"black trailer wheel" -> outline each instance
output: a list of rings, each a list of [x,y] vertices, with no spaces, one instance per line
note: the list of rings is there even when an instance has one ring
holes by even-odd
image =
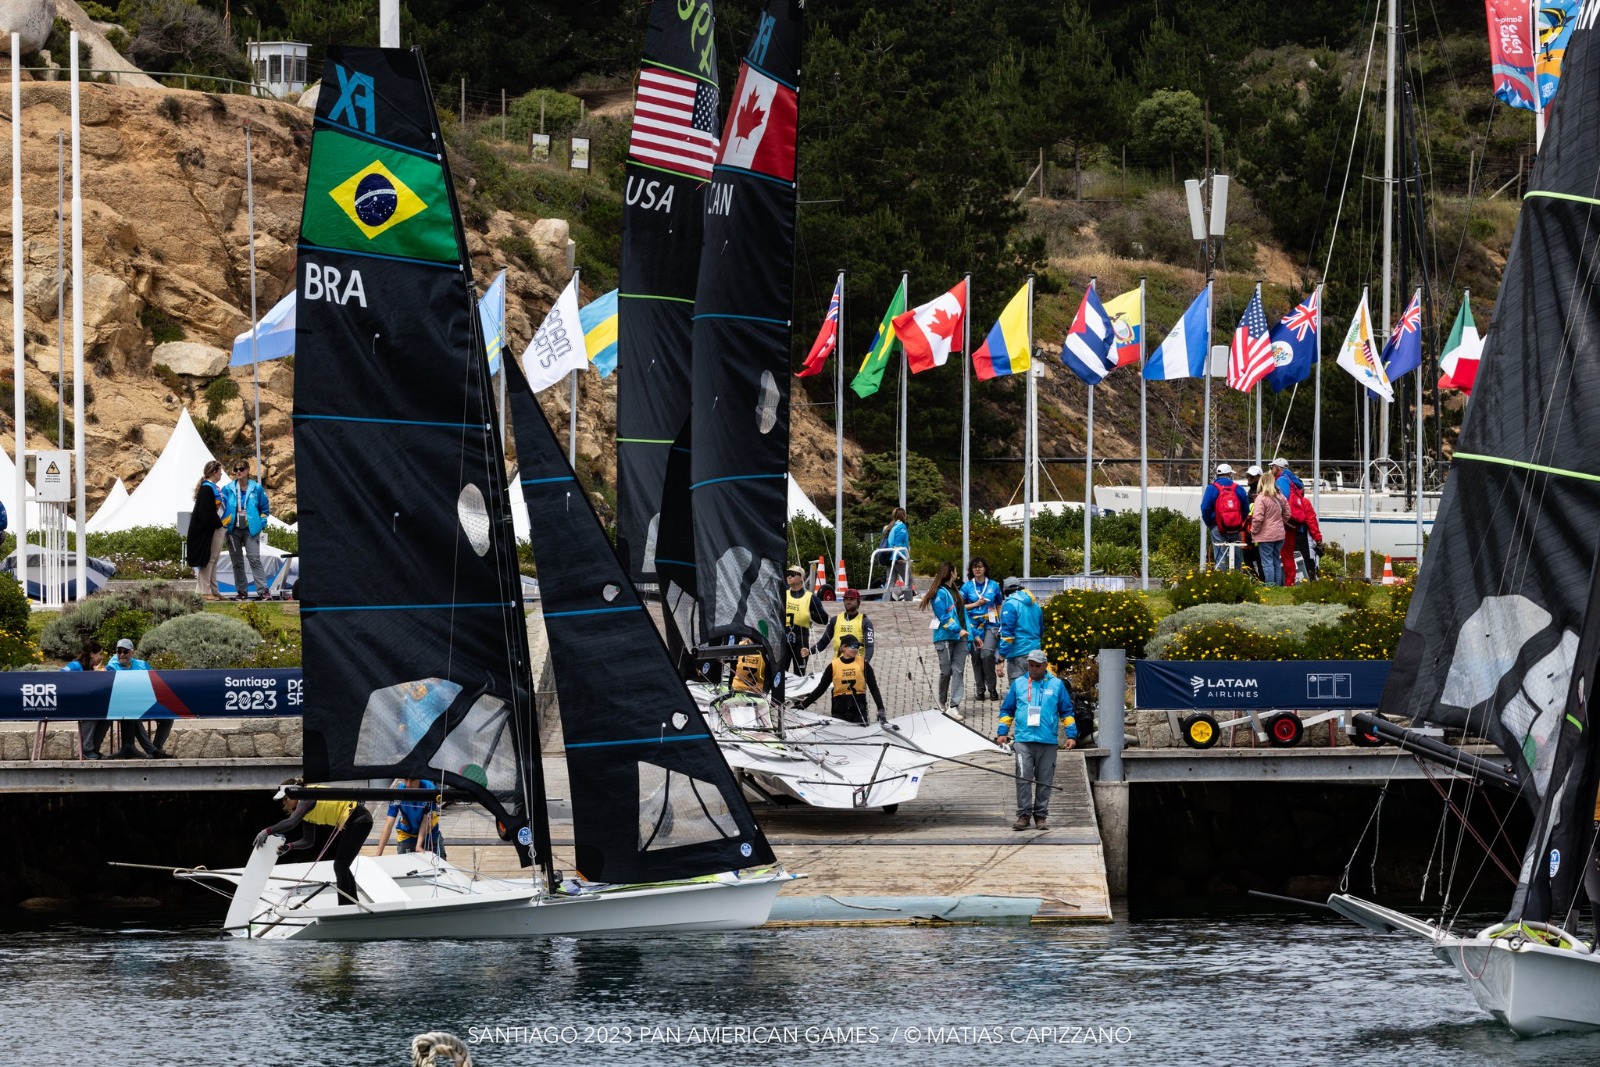
[[[1198,713],[1181,719],[1182,740],[1189,746],[1198,749],[1206,749],[1214,746],[1220,738],[1220,729],[1216,718],[1206,713]]]
[[[882,811],[886,814],[892,815],[897,812],[899,805],[897,804],[883,805]]]
[[[1297,714],[1287,712],[1271,716],[1265,724],[1269,742],[1274,747],[1292,747],[1298,744],[1303,736],[1304,726]]]
[[[1375,734],[1359,727],[1353,727],[1349,733],[1352,744],[1359,747],[1379,747],[1384,744],[1383,740]]]

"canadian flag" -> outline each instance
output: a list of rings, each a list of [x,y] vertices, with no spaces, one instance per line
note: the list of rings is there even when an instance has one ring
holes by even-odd
[[[797,133],[797,99],[795,89],[742,64],[734,98],[736,102],[728,117],[723,140],[721,163],[743,169],[793,182],[795,174],[795,149]]]
[[[950,290],[932,301],[896,316],[892,321],[895,332],[905,349],[910,369],[915,373],[945,365],[952,350],[962,351],[964,343],[964,323],[967,305],[967,284],[965,279]]]

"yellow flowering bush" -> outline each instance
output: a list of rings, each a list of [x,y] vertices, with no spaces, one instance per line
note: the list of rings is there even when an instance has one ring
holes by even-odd
[[[1112,592],[1088,590],[1068,590],[1053,597],[1043,608],[1042,645],[1052,663],[1071,667],[1092,656],[1101,648],[1123,648],[1131,656],[1141,656],[1145,645],[1155,633],[1156,623],[1143,596],[1136,592]]]
[[[1178,661],[1203,660],[1277,660],[1297,658],[1301,655],[1301,645],[1289,631],[1263,632],[1228,621],[1216,621],[1188,626],[1178,631],[1166,646],[1163,658]]]
[[[1204,570],[1190,571],[1177,581],[1170,595],[1170,601],[1175,612],[1202,603],[1236,604],[1241,603],[1263,603],[1265,598],[1262,586],[1249,574],[1241,570],[1220,571],[1208,566]]]

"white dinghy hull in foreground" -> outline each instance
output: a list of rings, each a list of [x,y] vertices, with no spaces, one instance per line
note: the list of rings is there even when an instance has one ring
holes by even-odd
[[[778,869],[671,884],[590,889],[572,894],[547,892],[534,880],[481,878],[425,853],[356,858],[352,868],[362,900],[360,905],[336,905],[332,861],[274,865],[260,861],[275,854],[271,843],[256,851],[244,869],[184,872],[179,877],[230,884],[236,894],[226,922],[226,932],[238,938],[273,940],[505,939],[747,929],[764,924],[780,886],[797,877]]]
[[[1567,937],[1562,939],[1574,947],[1555,947],[1528,936],[1496,926],[1472,938],[1445,938],[1434,945],[1435,956],[1455,966],[1467,983],[1479,1005],[1521,1037],[1551,1032],[1600,1030],[1600,957],[1581,941]]]

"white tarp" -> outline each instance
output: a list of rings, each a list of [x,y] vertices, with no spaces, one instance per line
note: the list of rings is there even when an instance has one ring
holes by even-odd
[[[96,523],[107,520],[128,500],[130,495],[123,480],[118,477],[106,498],[94,514],[89,517],[86,528],[89,532],[96,532],[102,528]]]
[[[14,533],[18,525],[18,515],[15,498],[16,480],[16,467],[12,457],[0,448],[0,501],[3,501],[8,517],[8,528]],[[41,524],[39,504],[30,501],[27,514],[29,530],[37,530]],[[26,491],[31,496],[34,490],[30,483]]]
[[[787,475],[787,502],[788,518],[799,516],[814,520],[831,529],[834,525],[833,521],[817,508],[792,476]]]
[[[261,319],[255,331],[255,349],[252,353],[251,341],[252,331],[248,330],[237,336],[233,345],[230,366],[248,366],[255,362],[261,362],[293,355],[296,332],[296,290],[292,290]]]
[[[103,506],[89,522],[86,529],[91,533],[114,532],[145,526],[175,527],[178,513],[192,510],[195,488],[207,464],[215,458],[200,436],[188,412],[185,408],[180,413],[176,427],[157,461],[122,505],[109,514]]]

